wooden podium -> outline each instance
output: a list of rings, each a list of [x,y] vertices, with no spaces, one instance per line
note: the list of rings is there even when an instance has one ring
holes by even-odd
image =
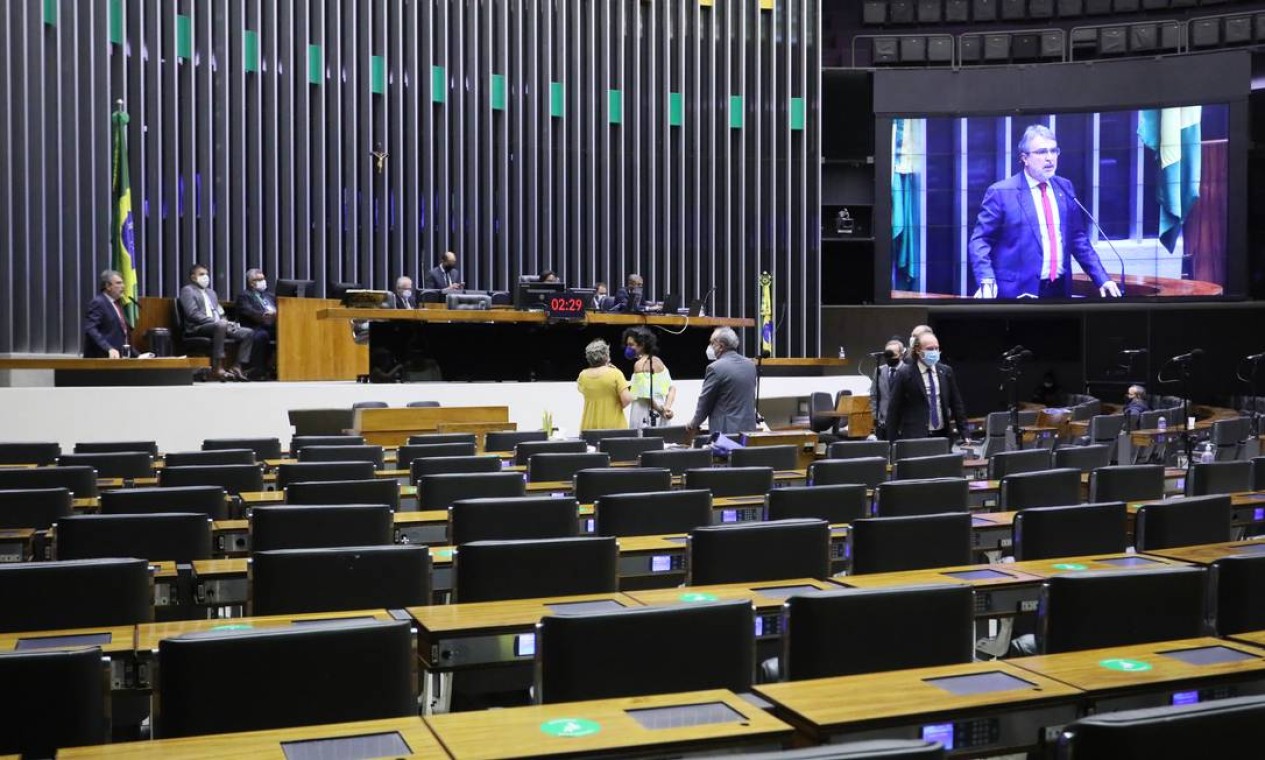
[[[866,395],[843,395],[838,398],[836,409],[836,414],[847,417],[848,438],[866,438],[874,432],[874,421],[870,406],[870,397]]]
[[[515,425],[509,421],[508,406],[469,406],[459,407],[364,408],[355,410],[351,432],[363,436],[367,444],[387,446],[398,446],[406,444],[410,435],[444,432],[472,432],[479,436],[489,430],[516,429]]]

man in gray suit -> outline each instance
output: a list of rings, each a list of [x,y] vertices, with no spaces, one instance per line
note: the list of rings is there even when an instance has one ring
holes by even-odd
[[[212,341],[212,376],[219,380],[248,380],[240,365],[250,363],[253,343],[253,331],[225,318],[225,313],[214,290],[210,288],[210,280],[207,268],[200,264],[194,264],[189,271],[190,283],[184,286],[180,292],[178,305],[184,318],[184,335],[199,337],[210,337]],[[228,370],[224,369],[225,347],[226,338],[238,341],[238,350],[234,364]]]
[[[900,340],[893,338],[886,343],[883,355],[884,363],[878,367],[870,394],[870,404],[876,437],[881,440],[886,439],[886,422],[893,378],[896,370],[901,364],[904,353],[904,345]]]
[[[708,420],[708,429],[710,433],[736,434],[757,430],[755,399],[757,376],[755,365],[738,352],[739,341],[732,328],[722,327],[713,331],[707,351],[711,364],[707,367],[694,416],[687,426],[687,432],[694,433],[701,427],[704,419]]]

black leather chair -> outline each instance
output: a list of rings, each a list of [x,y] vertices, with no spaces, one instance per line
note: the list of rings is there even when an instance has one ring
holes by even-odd
[[[342,408],[296,409],[288,410],[288,419],[297,437],[316,436],[342,436],[344,430],[352,429],[354,424],[354,412],[348,407]],[[292,444],[291,451],[295,449]]]
[[[513,452],[518,444],[529,441],[544,441],[548,440],[549,431],[537,430],[516,431],[490,431],[485,434],[484,450],[491,452]]]
[[[455,473],[484,473],[501,472],[503,469],[501,457],[480,455],[460,456],[424,457],[413,460],[410,469],[410,478],[415,483],[424,475]]]
[[[773,489],[774,471],[772,467],[730,467],[712,467],[686,470],[683,477],[683,487],[693,489],[708,489],[714,497],[763,496]]]
[[[172,452],[164,455],[164,466],[173,467],[213,465],[252,465],[257,463],[255,451],[248,448],[239,449],[218,449],[183,452]]]
[[[942,743],[931,741],[890,739],[847,742],[817,747],[731,755],[731,760],[943,760],[945,753]]]
[[[875,490],[874,515],[882,517],[913,516],[967,511],[969,507],[969,481],[964,478],[946,478],[944,479],[893,481],[880,484]]]
[[[1204,635],[1206,572],[1203,567],[1167,567],[1160,569],[1066,574],[1051,576],[1044,584],[1038,612],[1038,647],[1046,654],[1200,637]]]
[[[614,429],[600,429],[582,430],[580,433],[581,438],[587,445],[596,447],[602,439],[609,438],[636,436],[640,434],[639,430],[626,428],[616,428]]]
[[[823,519],[832,524],[846,523],[868,516],[870,508],[870,500],[865,484],[844,484],[840,485],[814,485],[810,487],[788,487],[772,489],[766,497],[765,520],[803,519]]]
[[[881,517],[856,520],[851,523],[847,541],[850,565],[849,574],[856,575],[965,565],[970,563],[972,551],[971,516],[965,512],[897,517]]]
[[[669,469],[674,476],[681,476],[687,469],[705,468],[713,465],[713,450],[709,447],[701,448],[685,448],[644,451],[638,458],[639,467],[656,467]]]
[[[454,552],[454,601],[462,603],[609,593],[618,591],[618,547],[615,537],[570,537],[511,541],[479,541],[461,544]]]
[[[399,511],[400,505],[399,488],[396,479],[375,478],[360,480],[315,481],[291,483],[285,489],[286,504],[293,505],[387,504],[392,511]]]
[[[1251,460],[1252,468],[1252,485],[1251,490],[1258,491],[1265,490],[1265,457],[1256,457]]]
[[[899,459],[893,464],[892,475],[893,480],[921,480],[937,478],[959,478],[963,476],[964,455],[960,453]]]
[[[535,697],[540,704],[713,689],[748,690],[755,674],[754,609],[749,601],[733,601],[701,605],[633,608],[600,613],[548,615],[537,626],[537,669]],[[650,647],[645,644],[652,641],[672,642],[672,646]],[[593,668],[595,661],[603,664],[600,671]]]
[[[612,462],[631,462],[638,461],[639,457],[643,452],[660,450],[664,450],[664,442],[662,438],[652,437],[610,437],[598,440],[598,451],[609,454]]]
[[[412,463],[420,459],[440,457],[473,456],[477,454],[476,444],[469,442],[454,442],[430,444],[414,444],[398,447],[396,467],[400,469],[411,469]]]
[[[799,467],[799,447],[794,445],[775,445],[773,446],[759,446],[736,449],[730,453],[730,467],[769,467],[775,470],[793,470]]]
[[[630,493],[606,495],[597,499],[595,506],[595,534],[603,536],[667,535],[683,533],[712,523],[712,497],[710,491],[703,489],[680,489],[645,493]]]
[[[411,401],[406,404],[406,408],[437,408],[442,405],[437,401],[429,400],[421,400],[419,401]]]
[[[276,476],[276,489],[286,489],[291,483],[354,480],[365,480],[374,478],[375,466],[373,462],[365,461],[338,461],[334,462],[309,462],[285,463],[278,466]]]
[[[59,519],[72,514],[72,494],[67,488],[47,488],[45,489],[16,489],[0,490],[0,529],[23,529],[46,530]]]
[[[371,400],[354,402],[351,407],[353,410],[360,409],[372,409],[389,408],[389,404],[387,402]]]
[[[102,515],[79,515],[65,517],[57,521],[54,544],[54,556],[59,560],[70,560],[118,557],[137,557],[152,561],[166,561],[187,562],[210,559],[212,555],[212,522],[206,515],[193,513],[156,513],[152,514]]]
[[[148,452],[137,451],[133,452],[117,452],[82,454],[63,454],[58,459],[58,467],[88,466],[96,469],[98,478],[114,478],[133,479],[153,476],[153,458]]]
[[[41,631],[99,626],[125,626],[153,621],[153,586],[149,563],[143,559],[116,559],[106,559],[0,564],[0,598],[5,602],[5,614],[0,617],[0,632]]]
[[[1051,455],[1050,451],[1046,449],[1031,449],[996,453],[988,459],[988,480],[999,480],[1010,475],[1044,471],[1052,468]]]
[[[213,520],[227,520],[229,515],[225,489],[220,486],[154,487],[106,490],[102,492],[100,498],[100,510],[102,514],[145,514],[178,512],[203,514]]]
[[[653,436],[663,438],[665,444],[672,445],[688,446],[695,440],[695,432],[689,429],[684,425],[671,425],[667,426],[658,426],[649,431]]]
[[[1019,474],[1006,476],[1000,481],[999,504],[1001,510],[1016,510],[1035,507],[1075,505],[1081,503],[1081,470],[1066,468]]]
[[[1255,696],[1215,700],[1204,703],[1103,713],[1081,718],[1063,728],[1058,745],[1058,758],[1082,760],[1166,759],[1191,758],[1206,755],[1210,738],[1223,748],[1246,748],[1242,757],[1252,757],[1251,748],[1259,741],[1260,726],[1265,719],[1265,697]]]
[[[527,466],[527,480],[533,482],[560,481],[568,481],[579,471],[584,469],[605,468],[610,466],[610,455],[603,453],[542,453],[531,456]]]
[[[807,471],[809,483],[813,486],[860,484],[872,489],[888,480],[888,461],[886,457],[856,457],[842,460],[827,459],[811,463]]]
[[[325,435],[296,435],[291,439],[290,454],[294,457],[299,457],[303,449],[309,446],[348,446],[363,445],[365,441],[363,436],[347,434],[327,434]]]
[[[455,443],[465,443],[477,445],[477,436],[472,433],[428,433],[422,434],[410,435],[406,445],[431,445]]]
[[[157,658],[157,679],[154,690],[155,738],[165,738],[389,718],[417,715],[416,653],[410,621],[332,622],[246,631],[216,631],[188,634],[160,641]]]
[[[148,440],[146,441],[114,441],[84,442],[76,443],[73,450],[73,454],[123,453],[128,452],[144,452],[155,458],[158,454],[158,447],[156,441]]]
[[[1055,449],[1053,456],[1053,467],[1058,468],[1075,468],[1086,474],[1096,469],[1110,465],[1112,448],[1109,444],[1094,444],[1081,446],[1065,446]]]
[[[790,596],[783,607],[783,652],[780,670],[783,680],[792,681],[972,662],[974,655],[974,594],[970,586],[945,584],[891,589],[852,589]]]
[[[827,448],[827,459],[833,460],[880,457],[890,462],[891,444],[886,441],[851,440],[831,443]]]
[[[1097,469],[1090,474],[1089,499],[1094,502],[1109,501],[1136,501],[1161,499],[1164,495],[1164,480],[1165,466],[1151,465],[1115,466]]]
[[[1184,546],[1231,541],[1233,512],[1230,495],[1211,495],[1209,496],[1177,498],[1140,506],[1135,514],[1135,527],[1134,536],[1136,549],[1141,552]]]
[[[475,498],[455,500],[449,508],[449,541],[457,546],[476,541],[497,541],[573,537],[579,533],[577,501],[572,497],[554,498],[547,496],[526,497],[521,496],[508,498]]]
[[[543,453],[587,453],[587,445],[583,439],[560,439],[562,440],[525,441],[518,444],[515,448],[515,464],[519,466],[527,466],[532,456]]]
[[[776,521],[705,526],[691,530],[687,540],[687,585],[707,585],[766,581],[799,578],[830,578],[830,527],[825,520],[797,519]]]
[[[612,494],[653,492],[670,490],[672,486],[672,475],[669,469],[661,468],[622,467],[610,468],[584,469],[574,474],[574,494],[577,501],[583,504],[591,504],[604,496]]]
[[[338,446],[306,446],[299,451],[299,461],[304,463],[311,462],[335,462],[366,461],[372,463],[376,469],[382,469],[384,465],[384,455],[382,446],[372,445],[340,445]]]
[[[1252,490],[1252,463],[1248,461],[1220,461],[1193,464],[1186,485],[1186,495],[1197,496],[1238,493]]]
[[[279,438],[224,438],[222,439],[205,439],[202,444],[202,450],[209,451],[223,449],[234,449],[245,448],[254,450],[256,461],[262,461],[272,459],[280,459],[283,455]]]
[[[159,470],[158,480],[160,488],[194,486],[213,486],[221,488],[229,494],[235,495],[245,492],[259,492],[264,490],[262,465],[255,465],[209,465],[174,467],[165,467]]]
[[[110,730],[109,709],[109,661],[96,646],[65,651],[52,650],[22,651],[0,654],[0,680],[11,695],[8,706],[0,712],[0,752],[28,757],[55,757],[59,748],[102,744],[108,741]]]
[[[373,546],[392,545],[394,537],[393,512],[384,504],[342,504],[337,505],[277,505],[255,507],[250,516],[251,547],[254,552],[262,551],[356,546]]]
[[[1015,516],[1013,523],[1013,552],[1016,560],[1033,560],[1094,554],[1120,553],[1128,549],[1128,514],[1124,502],[1044,507],[1022,509]]]
[[[418,502],[420,510],[436,510],[447,509],[453,502],[465,499],[522,497],[526,495],[525,483],[520,472],[498,472],[494,473],[453,473],[421,476],[418,482]]]
[[[431,604],[432,566],[428,547],[413,545],[389,545],[330,548],[255,551],[249,560],[250,596],[250,615],[274,615],[349,610],[396,608]]]
[[[1265,554],[1255,553],[1250,555],[1239,555],[1222,558],[1213,563],[1210,571],[1215,581],[1215,634],[1225,636],[1253,631],[1265,630]]]
[[[0,490],[65,488],[72,492],[73,498],[93,498],[98,497],[97,474],[94,468],[85,466],[61,467],[49,467],[0,469]]]
[[[10,442],[2,442],[0,446],[0,465],[33,465],[44,466],[53,465],[61,452],[60,444],[50,442],[32,442],[28,443]]]
[[[951,443],[948,438],[938,437],[916,439],[904,439],[891,442],[891,454],[893,462],[908,458],[943,455],[951,453]]]
[[[1087,436],[1081,442],[1088,445],[1104,445],[1108,447],[1108,461],[1116,461],[1117,455],[1118,443],[1117,439],[1127,420],[1123,414],[1113,414],[1111,415],[1096,415],[1090,418]]]

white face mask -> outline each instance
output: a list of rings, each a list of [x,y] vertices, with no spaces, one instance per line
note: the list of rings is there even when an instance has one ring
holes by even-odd
[[[717,356],[714,348],[710,343],[705,350],[706,356],[709,361],[715,361],[717,358]]]
[[[208,274],[203,274],[197,276],[195,280],[196,284],[200,287],[204,289],[208,287],[210,282]]]
[[[267,280],[259,280],[254,283],[254,288],[258,291],[262,292],[267,290]]]

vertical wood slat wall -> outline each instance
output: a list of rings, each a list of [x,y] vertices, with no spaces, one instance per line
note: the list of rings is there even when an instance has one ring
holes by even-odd
[[[551,268],[576,286],[606,280],[614,290],[630,271],[644,274],[652,298],[675,292],[688,299],[714,288],[715,314],[757,317],[757,276],[764,269],[776,274],[779,355],[815,355],[818,346],[820,141],[816,115],[820,99],[819,0],[9,0],[0,8],[0,296],[0,353],[78,351],[81,313],[110,257],[110,112],[116,99],[126,101],[141,295],[174,295],[192,262],[207,263],[222,298],[240,292],[246,268],[261,265],[271,278],[292,277],[387,288],[401,272],[419,279],[445,249],[456,251],[470,288],[507,289],[517,276]],[[792,119],[792,99],[804,105],[803,125]],[[374,151],[388,153],[379,172]]]

